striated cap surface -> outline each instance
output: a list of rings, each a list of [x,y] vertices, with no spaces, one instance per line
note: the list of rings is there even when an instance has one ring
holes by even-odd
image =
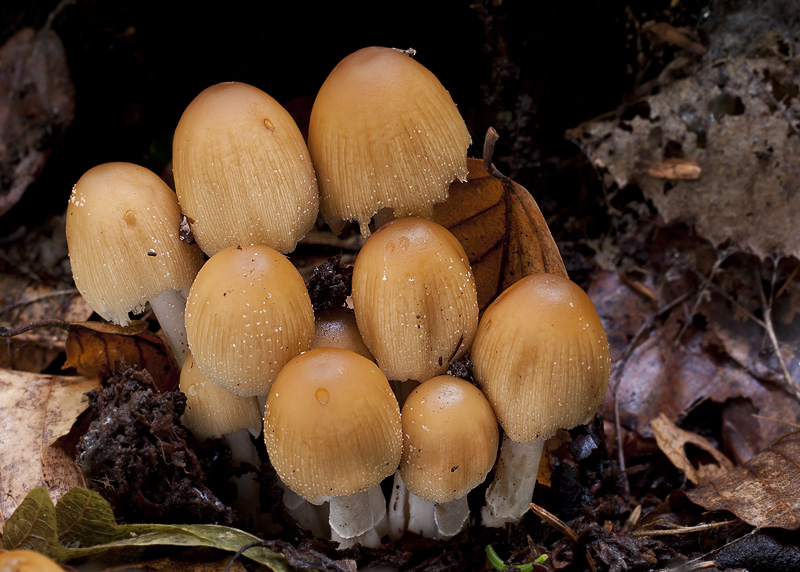
[[[355,261],[352,284],[352,297],[358,328],[366,345],[388,378],[396,381],[425,380],[445,372],[450,364],[464,355],[472,342],[478,323],[477,291],[466,254],[457,240],[447,229],[430,221],[413,216],[386,223],[366,241]]]
[[[267,399],[264,422],[266,444],[270,459],[278,474],[288,487],[311,502],[319,502],[323,496],[346,496],[370,489],[395,472],[400,460],[402,449],[401,423],[399,406],[386,378],[372,361],[348,350],[336,348],[319,348],[307,352],[289,362],[280,372]]]
[[[129,324],[128,312],[141,313],[146,302],[167,290],[174,289],[186,294],[203,262],[202,252],[194,245],[182,243],[179,238],[181,214],[175,194],[163,180],[146,168],[128,163],[106,163],[92,168],[84,174],[73,188],[67,209],[66,232],[71,265],[76,286],[92,308],[105,319],[121,325]]]
[[[188,342],[196,363],[210,380],[241,396],[266,395],[280,368],[291,359],[311,347],[315,330],[313,309],[304,282],[298,271],[285,256],[267,246],[230,246],[211,257],[199,272],[191,288],[187,301],[185,318]]]
[[[560,276],[549,274],[534,274],[521,279],[503,292],[484,312],[470,354],[474,367],[473,373],[490,402],[501,425],[513,441],[528,442],[548,438],[561,429],[568,429],[589,421],[602,402],[608,387],[610,372],[609,348],[604,329],[590,298],[577,284]]]
[[[211,86],[199,94],[184,111],[175,132],[173,142],[174,175],[177,193],[183,211],[190,220],[194,236],[201,249],[210,256],[226,247],[241,244],[265,244],[283,253],[293,252],[296,244],[313,226],[319,210],[319,194],[313,166],[303,137],[289,113],[269,95],[255,87],[244,83],[230,82]]]
[[[367,47],[349,55],[334,68],[322,86],[314,102],[309,125],[309,146],[320,185],[322,210],[327,219],[358,220],[363,234],[367,235],[370,218],[383,208],[392,208],[396,217],[411,216],[431,217],[433,205],[446,199],[453,179],[465,180],[467,175],[467,151],[470,141],[468,130],[450,95],[432,72],[401,51],[383,47]]]

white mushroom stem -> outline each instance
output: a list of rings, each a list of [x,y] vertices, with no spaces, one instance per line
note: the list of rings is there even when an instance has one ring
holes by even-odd
[[[347,548],[359,543],[367,547],[376,547],[380,545],[382,536],[388,533],[388,522],[386,501],[379,485],[365,491],[347,496],[330,498],[329,523],[331,527],[331,539],[340,542],[340,549]]]
[[[506,523],[517,523],[529,509],[537,478],[544,440],[522,443],[513,441],[504,435],[494,479],[486,491],[486,505],[482,510],[482,525],[490,527],[503,527]]]
[[[393,487],[389,505],[389,515],[390,535],[393,540],[399,539],[406,530],[427,538],[440,539],[450,539],[464,529],[469,519],[469,508],[466,496],[444,503],[437,503],[424,500],[408,490],[398,471],[395,473]]]
[[[449,539],[462,531],[467,526],[469,519],[469,508],[466,494],[465,496],[446,502],[434,504],[434,509],[433,513],[437,528],[437,538],[444,539]]]
[[[190,353],[187,339],[184,314],[186,305],[186,296],[177,290],[171,289],[163,292],[157,297],[149,300],[150,305],[165,335],[167,342],[180,368]]]
[[[251,472],[232,479],[237,486],[237,496],[233,505],[243,519],[250,521],[255,525],[263,524],[259,507],[259,484],[255,473]],[[235,433],[223,435],[222,439],[231,451],[231,458],[232,464],[249,463],[258,469],[260,462],[257,451],[250,437],[250,431],[246,428]]]
[[[305,499],[290,489],[281,481],[278,482],[283,490],[283,495],[282,499],[288,513],[300,525],[308,530],[317,537],[327,537],[330,533],[330,529],[328,525],[328,506],[324,503],[320,505],[315,505]]]

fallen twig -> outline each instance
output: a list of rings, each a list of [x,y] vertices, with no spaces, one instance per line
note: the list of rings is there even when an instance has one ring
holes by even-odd
[[[633,531],[631,535],[638,537],[642,537],[663,536],[685,534],[713,529],[740,523],[740,520],[736,519],[719,522],[666,529],[642,530]]]
[[[576,532],[559,518],[543,508],[531,502],[530,507],[531,511],[564,535],[573,545],[577,543],[578,537]],[[596,565],[592,557],[587,548],[585,553],[585,557],[588,565],[591,572],[597,572]]]
[[[781,370],[784,380],[785,389],[800,402],[800,388],[793,379],[784,360],[772,322],[772,306],[774,289],[778,264],[778,260],[773,260],[773,269],[771,283],[771,290],[769,300],[765,295],[763,287],[759,288],[759,295],[762,305],[762,310],[764,317],[764,328],[770,340]],[[757,283],[760,283],[760,276],[757,276]]]
[[[619,412],[619,401],[618,399],[619,391],[622,381],[622,373],[629,358],[638,343],[639,339],[649,330],[653,327],[655,319],[668,312],[687,298],[688,294],[684,293],[650,314],[634,335],[628,344],[625,351],[620,359],[615,366],[613,374],[617,381],[614,388],[613,396],[613,400],[619,472],[623,477],[623,490],[626,495],[630,495],[630,485],[628,480],[622,440],[622,436]]]
[[[52,297],[71,296],[78,294],[78,290],[75,288],[69,288],[61,290],[57,290],[22,300],[16,302],[0,309],[0,315],[16,308],[32,304]]]
[[[734,252],[734,248],[727,248],[717,252],[717,257],[708,275],[704,280],[696,295],[694,303],[688,316],[677,335],[673,343],[673,347],[676,348],[693,318],[697,314],[700,304],[711,285],[714,278],[720,267],[727,258]]]

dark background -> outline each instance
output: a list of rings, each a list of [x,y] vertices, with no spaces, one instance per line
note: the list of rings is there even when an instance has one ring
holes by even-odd
[[[636,83],[657,70],[664,53],[644,53],[636,27],[649,18],[697,25],[702,3],[684,1],[670,9],[668,1],[639,3],[592,0],[547,3],[530,1],[354,2],[221,2],[217,3],[77,0],[72,2],[5,0],[0,25],[3,43],[22,26],[43,27],[49,18],[64,44],[76,92],[76,115],[73,124],[55,145],[44,172],[18,205],[1,219],[7,235],[18,225],[33,225],[48,215],[63,213],[72,184],[89,168],[105,161],[131,161],[161,172],[170,160],[172,132],[185,106],[204,88],[221,81],[244,81],[261,88],[290,109],[302,126],[318,88],[334,65],[351,52],[370,44],[417,49],[417,60],[434,72],[455,99],[473,136],[472,156],[479,156],[485,129],[491,125],[502,135],[495,158],[499,167],[533,192],[547,216],[586,198],[587,179],[576,147],[563,139],[563,130],[619,106]]]

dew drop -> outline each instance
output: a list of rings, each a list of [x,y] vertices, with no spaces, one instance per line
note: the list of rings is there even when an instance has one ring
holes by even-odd
[[[322,405],[326,405],[329,401],[330,397],[329,391],[323,388],[318,388],[315,393],[315,397],[318,402]]]

